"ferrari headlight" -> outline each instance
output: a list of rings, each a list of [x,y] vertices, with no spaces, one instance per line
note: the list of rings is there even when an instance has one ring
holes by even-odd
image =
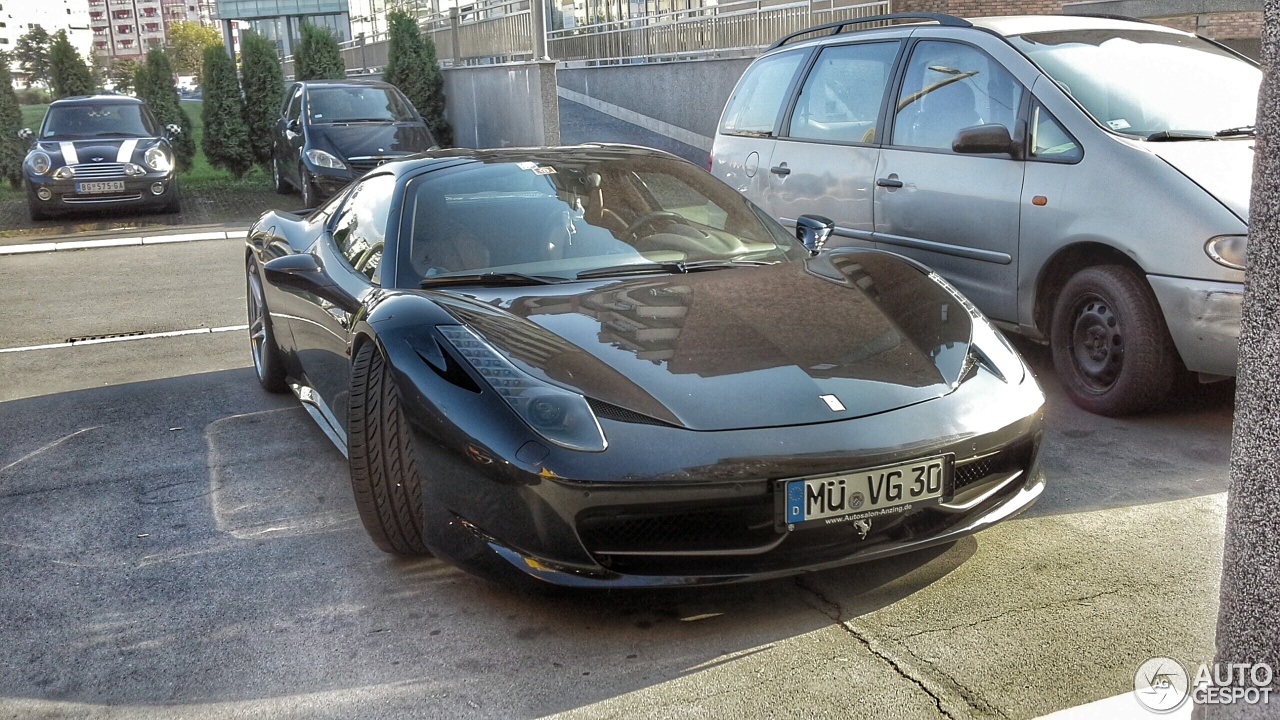
[[[535,378],[521,370],[466,326],[437,326],[437,331],[469,362],[525,423],[541,436],[560,446],[579,451],[598,452],[606,450],[607,442],[597,419],[583,396]]]
[[[1226,235],[1212,238],[1205,244],[1205,251],[1208,256],[1217,263],[1231,269],[1245,270],[1247,262],[1247,243],[1248,239],[1246,235]]]
[[[50,156],[45,151],[37,151],[28,156],[28,165],[33,172],[38,175],[44,175],[48,173],[52,164]]]
[[[318,167],[341,170],[346,169],[346,165],[339,159],[333,155],[325,151],[317,149],[307,150],[306,156],[308,160]]]
[[[157,145],[150,148],[144,153],[144,160],[147,166],[154,171],[161,172],[168,172],[172,166],[172,162],[170,156],[161,146]]]
[[[965,309],[971,317],[971,350],[977,357],[980,363],[1007,383],[1015,385],[1021,383],[1025,375],[1025,367],[1020,357],[1009,342],[965,296],[944,279],[935,273],[930,273],[930,278],[950,293]]]

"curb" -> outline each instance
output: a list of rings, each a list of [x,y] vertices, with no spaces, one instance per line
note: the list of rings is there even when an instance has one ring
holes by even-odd
[[[152,245],[211,240],[244,239],[248,234],[248,230],[229,230],[193,233],[184,233],[54,242],[35,243],[28,245],[12,245],[0,246],[0,255],[10,255],[101,248]]]

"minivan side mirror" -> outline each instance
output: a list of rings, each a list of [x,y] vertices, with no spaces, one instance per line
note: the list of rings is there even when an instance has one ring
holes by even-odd
[[[299,119],[295,118],[287,121],[286,127],[288,131],[296,133],[300,132],[301,127]]]
[[[969,154],[1008,154],[1017,158],[1018,154],[1008,128],[1003,125],[992,123],[964,128],[959,131],[952,143],[952,150],[958,153]]]
[[[835,225],[831,219],[817,215],[806,214],[800,216],[796,222],[796,235],[798,240],[808,249],[811,256],[819,253],[833,232]]]

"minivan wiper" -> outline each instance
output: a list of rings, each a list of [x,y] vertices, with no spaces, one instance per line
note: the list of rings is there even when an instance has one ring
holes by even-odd
[[[510,272],[487,272],[467,274],[432,276],[420,280],[420,288],[428,288],[451,285],[500,286],[544,285],[564,282],[565,278],[533,275]]]
[[[1256,135],[1256,127],[1253,125],[1234,127],[1218,131],[1214,136],[1221,138],[1228,137],[1252,136]]]
[[[1208,140],[1215,139],[1216,135],[1200,132],[1194,132],[1175,130],[1163,130],[1151,134],[1145,138],[1148,141],[1177,141]]]

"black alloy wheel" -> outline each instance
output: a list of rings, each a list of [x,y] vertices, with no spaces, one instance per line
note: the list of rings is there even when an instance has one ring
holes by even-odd
[[[304,164],[299,161],[299,188],[303,206],[308,209],[316,207],[316,195],[313,183]]]
[[[247,261],[246,269],[247,275],[247,309],[252,359],[258,379],[263,388],[271,392],[279,393],[287,390],[284,367],[280,351],[275,339],[260,277],[255,262],[252,258]]]

